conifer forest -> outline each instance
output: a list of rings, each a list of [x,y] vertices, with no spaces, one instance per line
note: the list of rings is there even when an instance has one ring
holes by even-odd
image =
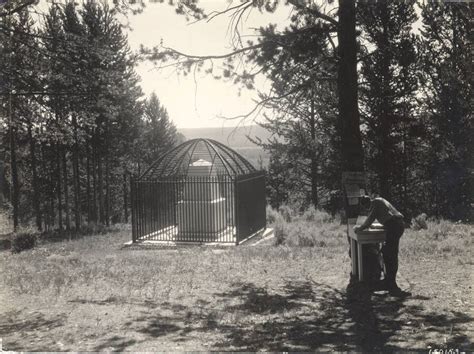
[[[341,172],[346,171],[365,171],[373,192],[393,201],[409,220],[421,214],[458,221],[473,221],[474,123],[472,112],[472,3],[424,1],[376,2],[346,0],[332,1],[235,1],[225,11],[205,13],[199,1],[173,1],[153,6],[175,6],[177,16],[186,16],[191,20],[212,20],[213,16],[232,15],[231,51],[223,56],[196,56],[160,46],[131,51],[122,17],[145,14],[148,8],[139,2],[112,1],[54,2],[40,10],[41,1],[13,0],[2,3],[0,11],[0,203],[15,227],[32,224],[39,230],[79,230],[89,224],[128,223],[130,218],[130,178],[139,174],[165,151],[184,140],[157,95],[144,95],[135,68],[140,61],[176,66],[177,72],[186,75],[198,70],[255,93],[255,108],[241,117],[244,122],[261,125],[271,133],[270,139],[254,139],[270,158],[267,168],[267,201],[274,208],[288,203],[302,209],[310,206],[336,213],[341,209]],[[250,10],[268,14],[269,24],[258,28],[250,41],[239,36],[238,28]],[[292,9],[285,27],[272,24],[272,14],[284,6]],[[271,82],[270,91],[261,91],[255,81],[261,75]],[[209,66],[212,60],[221,60],[221,65]]]

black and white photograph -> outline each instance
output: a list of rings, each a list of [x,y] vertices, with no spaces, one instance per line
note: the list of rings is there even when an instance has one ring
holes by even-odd
[[[474,148],[473,85],[474,2],[467,0],[0,0],[0,352],[380,352],[465,353],[474,352]]]

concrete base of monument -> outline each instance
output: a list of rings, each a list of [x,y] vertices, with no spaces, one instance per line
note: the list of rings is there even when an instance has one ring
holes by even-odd
[[[245,239],[240,242],[239,245],[243,244],[248,245],[254,246],[259,244],[274,237],[274,229],[272,228],[266,228],[257,232]]]
[[[198,245],[221,246],[234,246],[237,244],[236,239],[236,227],[229,227],[216,234],[209,238],[205,238],[206,235],[195,235],[189,234],[185,235],[179,234],[177,226],[171,226],[149,234],[142,237],[134,243],[130,241],[123,244],[127,246],[134,244],[171,246],[186,245]],[[274,230],[270,228],[266,228],[258,231],[238,243],[240,245],[247,244],[252,246],[258,244],[262,241],[270,238],[274,236]]]

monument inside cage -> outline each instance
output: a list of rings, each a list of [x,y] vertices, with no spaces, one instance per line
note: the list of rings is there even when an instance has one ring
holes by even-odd
[[[208,139],[194,139],[185,142],[166,153],[148,168],[139,178],[133,179],[131,183],[132,205],[132,234],[133,242],[149,241],[168,242],[191,242],[204,243],[213,242],[218,243],[237,244],[264,231],[266,226],[265,176],[263,171],[258,171],[243,157],[232,149],[216,141]]]
[[[193,177],[217,177],[216,173],[212,171],[212,162],[200,159],[190,164],[188,172],[189,182],[185,184],[182,200],[178,201],[176,213],[178,230],[183,234],[187,234],[191,240],[194,233],[199,233],[211,236],[216,236],[227,227],[227,217],[225,207],[226,198],[221,194],[219,183],[192,183]]]

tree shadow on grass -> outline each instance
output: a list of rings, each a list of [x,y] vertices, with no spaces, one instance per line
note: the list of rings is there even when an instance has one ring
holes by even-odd
[[[94,351],[98,352],[102,351],[106,351],[123,352],[128,347],[136,343],[137,341],[132,339],[128,339],[124,337],[118,336],[111,336],[113,337],[107,339],[98,345],[94,347]]]
[[[164,343],[175,343],[192,348],[196,345],[214,350],[253,351],[334,351],[394,351],[406,349],[427,350],[429,344],[434,348],[453,348],[466,349],[473,348],[466,329],[474,323],[474,317],[458,312],[438,313],[429,310],[422,302],[430,300],[419,296],[403,299],[395,298],[386,294],[373,294],[360,285],[341,290],[321,283],[306,281],[288,281],[279,289],[270,289],[250,283],[235,283],[229,291],[213,293],[207,300],[197,300],[185,305],[177,299],[142,311],[138,316],[123,325],[129,331],[135,331],[141,334],[143,343],[158,338]],[[128,345],[134,344],[122,338],[111,339],[118,343],[100,343],[96,349],[100,350],[111,347],[125,350]],[[451,328],[459,328],[457,332]]]
[[[3,350],[14,351],[24,350],[26,347],[30,351],[51,351],[52,349],[50,345],[44,341],[39,343],[34,343],[37,331],[46,331],[63,326],[66,319],[65,315],[49,316],[49,317],[40,312],[36,312],[25,314],[20,311],[13,311],[3,314],[0,318],[0,338],[3,338]],[[18,332],[22,334],[22,341],[10,340],[9,337],[17,337]]]
[[[266,290],[247,284],[236,285],[236,289],[220,295],[226,297],[241,297],[240,305],[226,307],[228,311],[243,311],[246,316],[254,319],[254,322],[244,320],[224,328],[225,340],[216,344],[218,348],[230,348],[241,351],[249,351],[266,350],[270,351],[359,350],[367,351],[411,349],[427,350],[428,345],[434,348],[472,348],[472,342],[465,333],[449,334],[445,327],[468,326],[474,322],[473,317],[460,313],[439,314],[426,310],[421,302],[429,299],[421,297],[407,298],[397,298],[384,294],[379,295],[371,293],[362,285],[348,287],[345,292],[326,285],[313,282],[292,282],[286,284],[282,294],[269,295]],[[276,314],[273,318],[264,317],[268,313]]]

